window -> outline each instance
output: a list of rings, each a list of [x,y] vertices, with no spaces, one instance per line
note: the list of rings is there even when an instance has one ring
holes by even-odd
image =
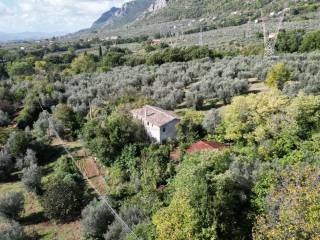
[[[166,132],[166,128],[162,128],[164,129],[161,131]]]
[[[149,126],[149,122],[147,122],[148,127]]]

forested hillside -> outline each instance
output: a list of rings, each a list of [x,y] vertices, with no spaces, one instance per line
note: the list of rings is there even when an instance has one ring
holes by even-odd
[[[183,39],[176,36],[157,38],[151,35],[138,35],[115,40],[95,38],[64,41],[59,39],[37,42],[5,44],[0,47],[0,239],[11,240],[41,239],[92,240],[230,240],[319,239],[320,226],[320,29],[315,20],[306,16],[316,16],[318,5],[317,1],[299,2],[291,6],[290,20],[279,30],[273,56],[265,56],[264,37],[260,27],[245,29],[239,38],[235,26],[223,29],[222,25],[202,36],[202,44],[197,44],[192,37]],[[251,8],[249,2],[237,1],[190,1],[190,7],[179,11],[182,17],[208,16],[208,12],[191,11],[202,5],[222,14],[236,7],[238,11],[247,9],[258,13],[258,3]],[[154,20],[173,16],[165,7],[158,12],[144,17]],[[151,137],[150,129],[154,127],[160,136],[171,135],[163,141]],[[183,2],[178,0],[169,2],[170,10]],[[269,6],[269,1],[261,1],[265,9]],[[206,36],[211,39],[210,45],[206,43]],[[171,39],[182,40],[179,44]]]
[[[151,23],[156,24],[163,22],[171,22],[179,20],[194,19],[200,20],[203,28],[216,28],[230,26],[235,26],[262,18],[261,13],[266,14],[273,13],[271,17],[277,17],[278,13],[282,11],[286,8],[290,10],[286,17],[286,21],[297,21],[305,19],[313,19],[317,16],[316,12],[319,7],[319,3],[315,0],[301,1],[282,1],[263,0],[259,1],[251,0],[244,1],[234,0],[231,1],[227,0],[222,1],[214,0],[176,0],[162,1],[156,0],[150,1],[140,0],[136,0],[124,5],[121,9],[112,9],[101,16],[93,26],[91,30],[98,31],[107,32],[113,29],[126,26],[130,28],[137,26],[143,27]],[[152,8],[155,4],[160,6],[156,9]],[[110,16],[107,18],[104,16]]]

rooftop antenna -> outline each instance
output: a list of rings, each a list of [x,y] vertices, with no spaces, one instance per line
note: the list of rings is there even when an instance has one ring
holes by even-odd
[[[272,32],[270,33],[266,26],[267,16],[264,16],[262,8],[261,10],[262,22],[264,39],[265,55],[267,57],[271,57],[275,55],[275,48],[278,37],[278,35],[282,26],[284,20],[285,14],[288,9],[286,7],[287,4],[285,4],[283,9],[281,12],[280,18],[277,26],[275,30],[275,32]]]

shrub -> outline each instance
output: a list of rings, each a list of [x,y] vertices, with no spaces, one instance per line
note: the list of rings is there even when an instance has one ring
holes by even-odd
[[[75,114],[72,108],[69,106],[65,104],[59,104],[54,108],[53,112],[53,116],[54,120],[61,122],[63,127],[72,130],[74,130],[76,122],[75,115]]]
[[[123,227],[120,223],[116,221],[111,225],[110,226],[108,231],[105,235],[104,233],[104,239],[107,240],[125,240],[127,236],[127,234],[124,230],[123,232]]]
[[[5,79],[7,79],[9,77],[5,66],[1,64],[0,67],[0,80]]]
[[[82,214],[81,213],[82,217],[81,223],[83,232],[86,237],[90,237],[99,238],[99,240],[108,229],[110,224],[114,221],[114,217],[111,212],[107,205],[102,201],[100,202],[95,199],[91,202],[83,209]]]
[[[192,144],[199,139],[203,137],[204,133],[202,126],[194,121],[191,117],[187,116],[188,117],[184,117],[180,122],[177,127],[177,138],[180,143],[191,144]]]
[[[302,43],[300,47],[300,51],[304,52],[308,52],[318,50],[320,49],[320,30],[316,30],[306,34],[303,39]]]
[[[42,111],[44,112],[40,113],[38,120],[33,124],[33,128],[32,133],[33,135],[39,142],[48,143],[50,138],[49,133],[49,129],[50,125],[49,122],[50,114],[46,111]]]
[[[15,131],[11,133],[7,141],[6,146],[10,154],[14,157],[23,156],[26,152],[29,145],[31,141],[31,138],[28,133],[21,131]]]
[[[297,30],[295,30],[283,31],[279,33],[277,42],[276,47],[278,51],[283,52],[287,52],[291,53],[296,52],[298,51],[303,40],[304,34],[305,34],[305,30],[299,29]]]
[[[9,73],[10,77],[26,75],[26,76],[31,75],[34,73],[33,64],[32,64],[28,62],[14,62],[7,68],[9,69]]]
[[[2,111],[0,108],[0,127],[6,126],[10,123],[10,119],[7,113]]]
[[[22,174],[23,172],[22,179],[21,177],[22,182],[28,191],[32,192],[39,193],[39,192],[41,188],[41,176],[42,178],[41,169],[35,164],[31,164],[30,166],[24,169],[23,170]]]
[[[116,159],[120,155],[122,150],[125,145],[133,143],[139,143],[146,142],[147,137],[144,129],[141,123],[134,120],[130,114],[126,112],[114,111],[108,118],[105,123],[101,123],[100,124],[97,120],[93,120],[86,123],[82,131],[85,139],[90,149],[105,165],[110,166]],[[103,125],[105,127],[97,127],[97,125]]]
[[[132,229],[139,224],[147,220],[144,214],[140,208],[135,205],[131,205],[133,206],[125,206],[121,208],[120,212],[120,216],[126,223]],[[110,225],[109,229],[105,235],[104,236],[105,240],[126,240],[129,236],[127,231],[124,227],[119,221],[114,221],[112,225]]]
[[[10,192],[0,198],[0,215],[1,215],[8,218],[17,219],[23,210],[24,208],[24,196],[22,192]]]
[[[14,221],[1,217],[0,218],[0,240],[23,240],[27,239],[27,238],[26,234],[25,234],[22,226],[18,223]]]
[[[208,132],[211,133],[215,132],[214,131],[218,126],[221,122],[221,117],[218,110],[216,109],[211,109],[206,115],[202,123],[203,128]]]
[[[32,126],[34,121],[36,121],[40,112],[39,99],[36,97],[27,97],[27,99],[25,99],[24,107],[16,119],[17,125],[20,129],[23,129],[27,127],[28,126]]]
[[[124,64],[125,60],[125,54],[121,52],[108,52],[103,58],[102,63],[102,67],[103,71],[108,71],[112,68],[116,66],[119,66]]]
[[[23,158],[21,157],[17,159],[16,166],[19,170],[22,170],[23,168],[27,168],[31,166],[32,165],[37,164],[38,162],[36,155],[36,154],[33,150],[29,149],[27,149],[26,154]]]
[[[266,82],[268,86],[276,88],[282,90],[286,82],[291,80],[291,73],[283,63],[279,63],[275,65],[269,70],[267,77]]]
[[[197,222],[197,217],[195,212],[190,205],[188,200],[182,197],[174,200],[170,203],[170,206],[156,213],[153,217],[153,222],[157,227],[157,239],[162,240],[173,239],[177,239],[181,240],[183,239],[187,240],[196,239],[196,235],[195,235],[198,223]]]
[[[4,149],[0,151],[0,180],[6,180],[10,175],[10,174],[14,168],[14,163],[13,163],[11,155],[7,152],[8,151]]]
[[[84,184],[80,182],[74,180],[71,175],[67,175],[63,178],[58,176],[52,177],[45,183],[44,188],[44,194],[41,199],[41,203],[44,209],[46,216],[51,219],[56,220],[60,222],[66,222],[80,215],[84,202]]]
[[[254,235],[254,239],[258,240],[279,239],[316,239],[319,237],[320,221],[320,216],[319,201],[320,195],[319,191],[315,190],[320,188],[320,182],[319,177],[320,171],[319,167],[310,166],[310,165],[308,166],[297,166],[278,171],[273,177],[273,183],[265,199],[264,198],[265,211],[258,216],[256,224],[253,231]]]
[[[94,72],[96,69],[96,64],[92,56],[90,55],[82,54],[73,60],[70,66],[70,72],[71,74],[90,73]]]

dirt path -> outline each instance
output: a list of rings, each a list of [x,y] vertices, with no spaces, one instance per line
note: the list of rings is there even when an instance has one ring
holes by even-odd
[[[91,156],[89,152],[83,145],[80,141],[77,141],[73,142],[64,142],[63,145],[65,147],[68,149],[76,161],[77,166],[84,176],[86,176],[90,182],[88,185],[92,186],[98,190],[102,195],[106,195],[105,169],[97,163],[96,159],[92,156]],[[58,145],[62,146],[62,143],[59,140],[55,139],[52,143],[52,145]]]

